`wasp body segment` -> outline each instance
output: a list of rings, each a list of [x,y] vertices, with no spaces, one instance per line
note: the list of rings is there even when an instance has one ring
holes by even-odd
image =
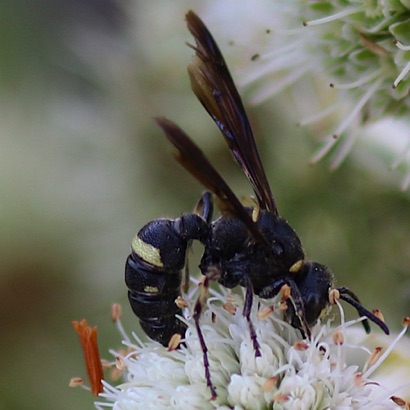
[[[181,286],[186,260],[187,249],[193,240],[205,241],[208,236],[209,226],[207,222],[203,217],[196,214],[188,214],[174,220],[168,219],[157,219],[146,224],[138,233],[132,243],[132,250],[126,261],[125,272],[125,281],[128,288],[128,298],[133,311],[138,318],[143,329],[148,336],[166,346],[173,335],[178,332],[182,337],[185,333],[186,325],[175,315],[182,315],[182,310],[177,306],[176,301],[181,294]],[[210,201],[210,195],[206,194],[207,201]]]

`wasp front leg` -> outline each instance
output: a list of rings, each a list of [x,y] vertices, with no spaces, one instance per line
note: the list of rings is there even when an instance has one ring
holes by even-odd
[[[306,319],[306,311],[302,294],[294,280],[288,277],[274,279],[273,283],[262,289],[258,294],[259,297],[265,299],[271,299],[278,295],[285,285],[290,289],[290,294],[286,296],[286,302],[288,310],[285,314],[285,318],[290,324],[301,332],[303,338],[307,337],[310,338],[311,334],[309,325]]]

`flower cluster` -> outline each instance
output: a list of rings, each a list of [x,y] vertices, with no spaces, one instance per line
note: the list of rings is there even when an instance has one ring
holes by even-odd
[[[106,400],[96,402],[97,409],[112,408],[117,410],[148,409],[309,409],[358,409],[399,408],[391,398],[393,392],[369,378],[390,353],[404,333],[405,329],[383,354],[380,346],[371,351],[360,343],[356,344],[350,340],[358,337],[352,326],[361,320],[345,322],[342,309],[338,303],[342,319],[340,326],[332,327],[330,321],[314,326],[310,340],[302,340],[299,332],[283,320],[281,309],[284,303],[259,300],[254,304],[251,317],[262,353],[260,357],[255,357],[255,351],[249,335],[249,324],[242,314],[243,295],[213,293],[201,319],[201,328],[207,344],[212,382],[217,392],[216,399],[210,400],[211,394],[206,382],[203,361],[203,353],[192,318],[184,319],[189,327],[180,349],[166,348],[154,342],[144,343],[134,334],[132,339],[123,333],[125,350],[111,352],[116,359],[112,364],[117,375],[120,370],[126,382],[115,386],[103,381],[104,391],[99,397]],[[362,365],[351,363],[348,356],[361,356]],[[194,296],[187,298],[188,305],[193,303]]]
[[[300,121],[301,126],[318,122],[330,128],[324,133],[322,146],[312,158],[312,162],[316,162],[331,151],[340,138],[343,142],[332,162],[333,167],[339,165],[358,138],[364,133],[368,119],[377,120],[390,116],[405,119],[410,107],[410,3],[406,1],[391,0],[381,1],[370,0],[362,1],[333,0],[329,1],[277,1],[272,8],[272,29],[266,30],[270,39],[254,57],[254,67],[243,79],[243,85],[252,83],[255,90],[252,100],[256,103],[263,101],[281,90],[313,75],[321,83],[314,85],[319,100],[325,96],[326,108],[310,113]],[[312,103],[312,95],[309,95],[307,111],[316,105]],[[299,99],[305,99],[299,92]],[[306,95],[306,86],[302,93]],[[407,156],[402,156],[404,160],[408,160]],[[324,91],[330,86],[332,90]]]
[[[350,89],[356,93],[364,93],[377,84],[374,91],[367,99],[374,113],[384,114],[390,111],[394,113],[406,113],[410,107],[410,98],[409,94],[410,84],[410,52],[410,5],[405,6],[405,2],[391,1],[330,1],[325,2],[308,2],[307,7],[307,15],[317,19],[305,22],[305,26],[321,26],[318,41],[315,45],[316,53],[328,75],[340,83],[339,88]]]

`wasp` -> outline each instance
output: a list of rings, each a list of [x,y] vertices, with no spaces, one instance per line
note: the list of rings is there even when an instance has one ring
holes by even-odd
[[[205,248],[199,267],[205,278],[205,289],[212,280],[228,288],[241,286],[246,289],[243,314],[247,319],[256,356],[260,355],[259,345],[250,317],[254,294],[263,299],[273,299],[286,284],[290,289],[291,297],[287,299],[285,318],[293,327],[300,330],[302,337],[310,337],[310,329],[330,306],[330,293],[353,306],[359,315],[367,318],[362,322],[366,332],[370,332],[369,320],[375,323],[388,335],[389,330],[384,321],[364,307],[355,293],[345,287],[333,288],[334,276],[327,267],[319,263],[307,260],[300,240],[296,232],[279,213],[259,155],[249,120],[240,96],[218,46],[204,23],[192,10],[186,14],[187,25],[197,44],[189,46],[196,52],[188,68],[192,91],[219,128],[233,156],[252,186],[256,199],[256,207],[245,207],[219,173],[189,136],[173,122],[165,118],[158,118],[157,123],[176,150],[175,155],[180,164],[208,190],[202,196],[195,211],[175,219],[157,219],[150,222],[139,231],[132,243],[132,250],[126,262],[125,276],[130,304],[147,335],[166,346],[174,334],[184,336],[186,325],[175,316],[183,313],[176,301],[181,294],[181,286],[183,282],[187,250],[194,239],[200,241]],[[206,346],[199,324],[203,303],[200,297],[194,308],[193,316],[204,356],[205,376],[213,398],[217,396],[211,381]],[[211,193],[215,196],[221,212],[220,218],[212,221],[213,206]]]

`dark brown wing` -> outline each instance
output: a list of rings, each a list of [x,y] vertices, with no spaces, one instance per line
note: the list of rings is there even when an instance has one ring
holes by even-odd
[[[186,133],[173,122],[165,118],[161,117],[156,119],[157,124],[161,127],[169,141],[172,143],[177,150],[175,154],[176,158],[180,164],[208,189],[216,195],[223,203],[224,211],[228,212],[239,219],[244,222],[252,235],[256,240],[264,243],[266,240],[259,230],[249,214],[236,196],[222,177],[209,161],[200,149],[190,138]]]
[[[236,160],[251,183],[261,209],[266,209],[277,214],[277,208],[270,189],[258,152],[250,124],[241,99],[222,55],[212,36],[202,21],[193,11],[189,11],[186,16],[188,27],[196,42],[196,47],[190,46],[195,50],[196,54],[188,68],[192,88],[197,97],[222,132]]]

